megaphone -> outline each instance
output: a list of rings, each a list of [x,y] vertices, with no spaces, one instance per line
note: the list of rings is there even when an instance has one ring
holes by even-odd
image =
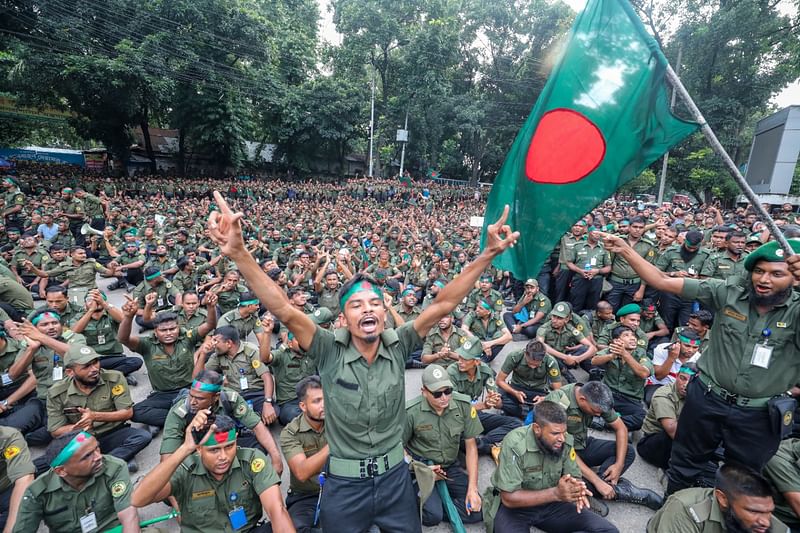
[[[81,227],[80,232],[82,235],[93,234],[91,235],[101,236],[103,235],[103,231],[92,228],[89,223],[86,223]]]

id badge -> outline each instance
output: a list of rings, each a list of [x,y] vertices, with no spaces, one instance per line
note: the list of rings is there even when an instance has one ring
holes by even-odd
[[[5,386],[11,384],[13,381],[10,377],[8,373],[3,373],[0,377],[2,381],[2,385]]]
[[[99,345],[105,344],[106,343],[106,339],[105,335],[98,335],[97,337],[97,341]]]
[[[63,368],[60,366],[54,366],[53,369],[52,376],[52,380],[55,381],[59,381],[63,379]]]
[[[596,266],[597,264],[597,259],[596,257],[592,257],[590,261],[591,266]]]
[[[248,389],[248,381],[246,377],[242,376],[239,381],[240,381],[240,388],[241,390],[245,390]]]
[[[164,306],[164,302],[163,298],[158,298],[157,301],[157,305],[159,308]]]
[[[770,362],[773,349],[774,347],[760,343],[754,346],[750,364],[761,368],[768,369]]]
[[[234,530],[239,530],[247,524],[247,518],[244,510],[242,507],[238,507],[233,510],[229,512],[229,519],[231,526]]]
[[[98,526],[95,514],[93,511],[79,518],[79,520],[82,533],[90,533],[97,530]]]

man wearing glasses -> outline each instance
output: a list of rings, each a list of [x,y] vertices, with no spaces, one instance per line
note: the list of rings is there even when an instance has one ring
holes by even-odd
[[[421,395],[407,403],[403,440],[406,450],[414,459],[428,464],[433,472],[438,485],[444,484],[444,489],[438,487],[431,494],[423,506],[422,522],[423,526],[435,526],[443,520],[448,508],[455,506],[462,523],[482,522],[481,499],[478,489],[478,454],[475,438],[482,433],[483,427],[468,396],[453,391],[453,385],[446,370],[439,365],[431,364],[423,372]],[[466,473],[458,458],[460,441],[463,437],[466,454]],[[443,499],[452,499],[452,506],[444,504]]]

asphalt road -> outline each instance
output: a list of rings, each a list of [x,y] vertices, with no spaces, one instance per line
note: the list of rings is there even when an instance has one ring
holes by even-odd
[[[644,531],[648,520],[655,513],[644,506],[610,502],[608,519],[624,533]],[[661,494],[663,489],[659,481],[662,476],[661,471],[638,458],[624,476],[638,486],[651,489]],[[158,452],[161,439],[159,434],[137,458],[140,469],[138,473],[132,475],[134,482],[141,478],[159,462]],[[482,493],[487,486],[496,465],[490,457],[482,456],[479,460],[479,487]],[[147,377],[144,365],[135,375],[140,385],[131,388],[134,403],[143,400],[151,390]],[[411,399],[420,394],[422,370],[408,370],[406,380],[406,398]],[[144,520],[167,514],[170,510],[166,505],[158,503],[139,510],[140,518]],[[491,365],[498,372],[505,357],[509,352],[524,346],[525,342],[513,342],[508,344]],[[124,303],[123,290],[108,292],[109,301],[115,305],[120,306]],[[444,533],[452,530],[447,523],[434,527],[423,527],[423,531],[433,533]],[[173,519],[156,525],[163,531],[179,531],[178,525]],[[282,489],[285,496],[289,481],[289,470],[284,461],[284,471],[282,477]],[[482,524],[466,525],[466,530],[471,533],[486,531]],[[277,443],[281,427],[277,422],[270,429]],[[592,435],[599,438],[610,438],[609,434],[599,433],[592,431]],[[32,448],[34,458],[43,452],[43,448]],[[109,280],[99,280],[100,287],[104,288],[109,284]],[[581,371],[578,371],[575,376],[582,379]],[[45,532],[43,525],[38,531]]]

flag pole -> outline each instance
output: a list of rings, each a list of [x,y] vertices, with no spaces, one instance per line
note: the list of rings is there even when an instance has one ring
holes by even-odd
[[[667,79],[686,105],[695,121],[700,124],[700,128],[713,150],[722,160],[734,180],[756,211],[765,222],[770,232],[787,255],[794,255],[793,250],[785,237],[769,214],[761,204],[758,198],[750,187],[734,162],[720,142],[702,114],[678,76],[671,66],[667,63],[666,70]]]

